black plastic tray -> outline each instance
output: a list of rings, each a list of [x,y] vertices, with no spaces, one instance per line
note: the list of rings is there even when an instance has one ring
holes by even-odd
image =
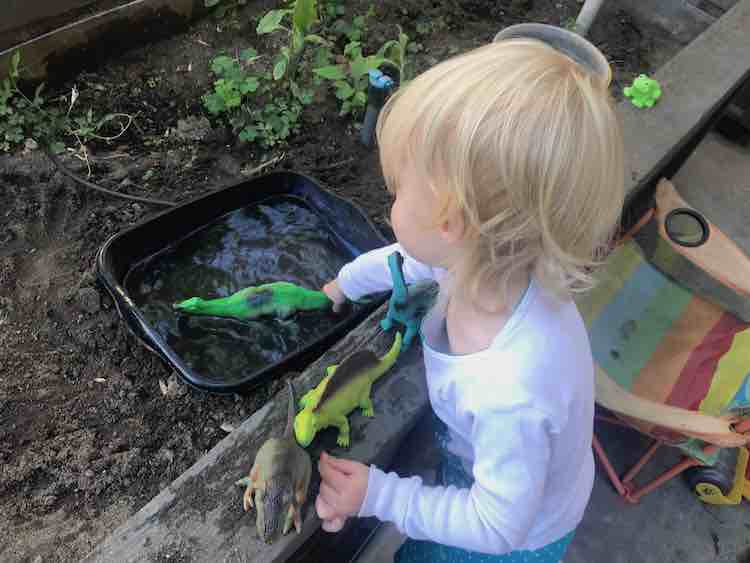
[[[318,357],[337,340],[366,318],[386,297],[377,299],[342,316],[340,322],[277,362],[251,372],[241,382],[223,383],[203,377],[184,362],[149,323],[125,289],[125,278],[132,269],[226,214],[262,201],[270,196],[291,195],[301,198],[326,222],[331,233],[353,258],[363,252],[382,246],[388,242],[367,217],[356,205],[323,189],[315,180],[296,172],[274,172],[246,181],[240,182],[170,209],[113,236],[102,246],[97,257],[97,276],[112,297],[121,318],[147,348],[161,357],[190,385],[210,392],[227,393],[246,391],[263,382],[292,370],[299,370]]]

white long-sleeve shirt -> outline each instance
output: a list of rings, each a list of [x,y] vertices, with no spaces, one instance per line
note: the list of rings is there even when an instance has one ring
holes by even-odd
[[[422,322],[423,352],[431,407],[449,429],[449,449],[463,460],[476,480],[470,489],[424,486],[419,477],[403,478],[371,466],[366,496],[359,514],[393,522],[399,530],[414,539],[427,540],[480,552],[499,554],[521,549],[538,549],[559,539],[576,528],[582,517],[593,487],[594,465],[591,448],[594,408],[594,381],[593,362],[585,326],[573,302],[557,300],[533,280],[506,324],[487,349],[473,354],[453,355],[445,352],[447,340],[444,315],[434,308]],[[440,281],[447,272],[429,267],[412,259],[397,244],[366,253],[342,268],[337,281],[347,298],[354,300],[371,293],[392,288],[386,257],[397,249],[404,257],[404,273],[407,283],[430,279]]]

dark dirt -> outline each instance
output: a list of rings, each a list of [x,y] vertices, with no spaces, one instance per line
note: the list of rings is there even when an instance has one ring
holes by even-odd
[[[93,268],[95,254],[108,237],[159,210],[146,205],[103,197],[70,184],[38,150],[0,156],[0,526],[0,561],[76,561],[226,435],[221,425],[241,423],[281,387],[278,381],[247,396],[212,396],[189,389],[174,381],[160,389],[175,376],[126,331],[107,295],[96,286]],[[176,135],[178,119],[203,115],[200,98],[210,82],[208,63],[220,51],[258,44],[254,31],[256,18],[275,3],[255,2],[238,14],[239,26],[209,18],[195,24],[188,32],[123,54],[102,67],[79,74],[75,81],[82,94],[79,103],[94,107],[99,113],[122,112],[136,116],[132,128],[115,142],[89,145],[92,180],[105,187],[143,196],[183,201],[240,178],[259,163],[284,152],[280,167],[303,171],[362,206],[381,227],[389,203],[374,153],[361,148],[350,120],[338,116],[332,103],[324,103],[309,113],[300,133],[283,149],[265,153],[254,147],[237,145],[229,133],[216,124],[204,141],[180,141]],[[374,45],[394,36],[396,22],[422,47],[412,59],[419,70],[449,56],[489,41],[498,30],[516,21],[538,21],[562,25],[578,12],[577,0],[507,0],[498,2],[391,0],[379,3],[368,37]],[[604,13],[591,33],[616,66],[616,90],[636,73],[649,70],[650,39],[642,35],[625,13]],[[69,154],[64,163],[85,175],[86,164]],[[364,13],[367,5],[349,1],[346,14]],[[415,30],[418,22],[433,22],[428,34],[418,35]],[[74,82],[56,87],[63,93]]]

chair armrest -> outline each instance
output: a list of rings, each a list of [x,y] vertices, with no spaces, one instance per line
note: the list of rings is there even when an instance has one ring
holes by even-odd
[[[658,184],[655,193],[656,207],[655,212],[660,236],[670,245],[673,250],[683,256],[723,285],[732,289],[741,295],[750,298],[750,258],[730,239],[714,225],[707,221],[709,230],[709,236],[705,243],[696,247],[688,247],[677,244],[668,236],[665,226],[665,220],[668,214],[675,209],[683,208],[694,209],[686,203],[669,180],[661,179]]]
[[[666,428],[687,436],[697,438],[711,444],[722,447],[738,447],[750,443],[750,434],[741,434],[734,431],[733,424],[739,421],[739,417],[718,417],[663,404],[640,397],[626,390],[609,377],[605,371],[596,365],[596,401],[602,406],[616,413]]]

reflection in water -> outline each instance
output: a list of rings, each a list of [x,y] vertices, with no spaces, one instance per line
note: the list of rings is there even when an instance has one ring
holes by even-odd
[[[244,379],[252,373],[277,361],[315,339],[341,319],[327,312],[318,311],[302,313],[286,320],[267,318],[247,321],[180,315],[172,310],[172,304],[194,296],[209,298],[225,297],[245,287],[276,281],[287,281],[316,290],[334,276],[349,257],[337,243],[322,219],[297,198],[279,197],[228,214],[130,272],[126,279],[126,288],[149,323],[190,367],[207,379],[229,383]]]

